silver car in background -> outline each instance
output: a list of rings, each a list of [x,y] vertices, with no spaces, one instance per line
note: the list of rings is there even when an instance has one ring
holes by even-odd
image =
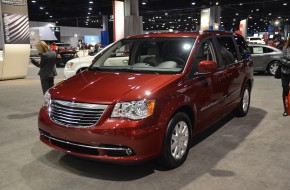
[[[271,75],[275,75],[274,74],[280,62],[282,51],[274,47],[266,45],[258,44],[249,44],[250,49],[253,61],[254,69],[255,72],[266,72]]]

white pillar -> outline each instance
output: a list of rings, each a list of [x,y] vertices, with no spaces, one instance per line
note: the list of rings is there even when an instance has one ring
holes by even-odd
[[[200,29],[203,30],[210,30],[215,29],[213,30],[218,30],[218,29],[220,25],[221,7],[219,6],[214,6],[206,9],[202,9],[201,12],[201,22],[200,20],[201,25]]]
[[[103,15],[102,17],[103,29],[104,31],[108,31],[108,15]]]
[[[290,25],[284,25],[284,36],[285,40],[289,38],[290,38]]]
[[[142,18],[143,17],[139,16],[139,5],[137,0],[126,0],[124,1],[125,5],[125,36],[129,36],[133,35],[142,34],[143,32],[143,23]]]

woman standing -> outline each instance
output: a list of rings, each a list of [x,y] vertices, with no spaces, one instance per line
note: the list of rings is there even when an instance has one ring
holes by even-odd
[[[40,62],[35,61],[37,60],[31,59],[31,60],[34,65],[40,68],[38,75],[40,76],[41,84],[43,93],[44,95],[46,91],[53,86],[54,86],[54,77],[57,75],[55,66],[56,62],[56,52],[50,50],[49,46],[43,41],[40,41],[35,45],[38,52],[41,56]]]
[[[286,99],[288,95],[289,91],[290,79],[290,38],[288,38],[284,47],[283,47],[281,59],[281,76],[283,91],[282,97],[283,99],[284,111],[283,116],[288,116],[288,114],[286,106]]]

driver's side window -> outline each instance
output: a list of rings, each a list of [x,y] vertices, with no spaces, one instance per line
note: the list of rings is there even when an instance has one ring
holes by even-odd
[[[194,73],[198,72],[198,64],[202,61],[216,61],[216,60],[213,48],[213,44],[212,39],[205,39],[200,45],[198,49],[196,54],[195,55],[192,67],[192,72]]]

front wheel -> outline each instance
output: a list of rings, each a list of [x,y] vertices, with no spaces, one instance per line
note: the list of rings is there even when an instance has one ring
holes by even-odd
[[[250,105],[250,86],[247,84],[245,87],[245,88],[243,92],[241,100],[238,106],[235,111],[236,116],[241,117],[243,117],[247,115]]]
[[[188,154],[191,140],[191,123],[188,117],[185,113],[181,112],[173,116],[170,121],[168,125],[164,142],[163,151],[160,159],[160,163],[167,167],[167,168],[172,169],[177,167],[183,164]]]

